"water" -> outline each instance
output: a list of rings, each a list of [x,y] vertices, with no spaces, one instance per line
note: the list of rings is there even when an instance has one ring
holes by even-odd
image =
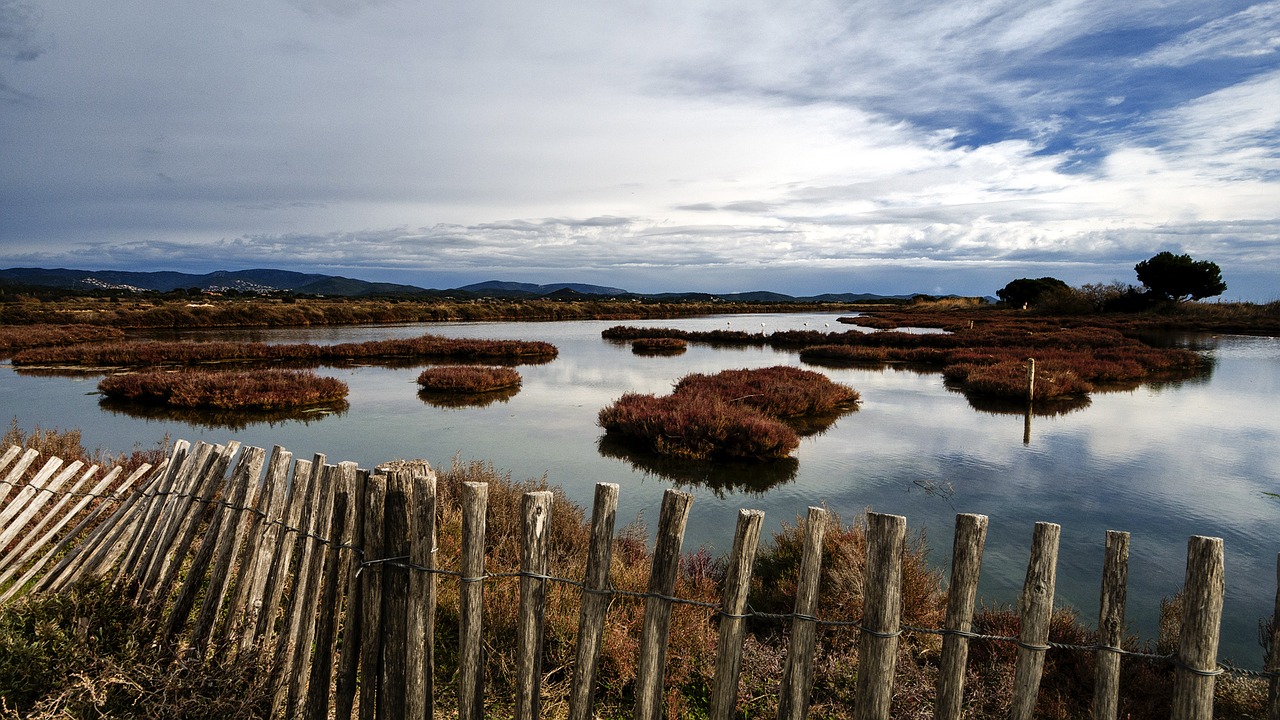
[[[795,354],[763,348],[731,349],[693,345],[679,357],[641,357],[599,335],[613,320],[543,323],[439,323],[404,326],[193,332],[183,336],[283,342],[347,342],[422,334],[549,341],[561,350],[554,362],[519,367],[524,383],[516,396],[482,407],[440,408],[419,399],[414,381],[421,367],[319,368],[350,385],[349,409],[342,414],[231,427],[133,416],[100,408],[96,379],[24,375],[0,363],[0,415],[15,416],[21,427],[81,428],[86,446],[121,450],[153,446],[163,437],[288,447],[298,458],[324,452],[330,461],[352,460],[367,468],[394,458],[424,458],[439,467],[456,459],[486,461],[520,479],[543,477],[564,487],[571,498],[589,508],[594,482],[621,484],[620,522],[641,516],[653,526],[663,490],[676,484],[696,495],[685,544],[727,553],[737,508],[752,507],[766,511],[766,529],[797,520],[810,505],[824,506],[851,521],[867,509],[905,515],[913,532],[926,532],[934,564],[946,569],[955,513],[978,512],[991,518],[979,592],[987,604],[1017,604],[1035,521],[1062,524],[1056,603],[1076,607],[1087,624],[1095,622],[1106,529],[1131,531],[1129,630],[1153,640],[1160,601],[1182,586],[1187,537],[1207,534],[1225,539],[1227,590],[1221,655],[1249,668],[1261,665],[1256,624],[1273,610],[1280,497],[1280,440],[1280,339],[1227,336],[1190,338],[1216,361],[1211,375],[1182,382],[1094,395],[1087,407],[1059,415],[1034,417],[977,410],[961,395],[946,389],[939,374],[892,369],[820,369],[833,379],[860,390],[862,409],[841,418],[823,433],[802,439],[794,467],[762,477],[746,468],[719,469],[708,488],[644,470],[600,444],[597,412],[626,391],[665,393],[685,373],[800,363]],[[815,329],[846,330],[832,315],[789,314],[627,322],[688,329]]]

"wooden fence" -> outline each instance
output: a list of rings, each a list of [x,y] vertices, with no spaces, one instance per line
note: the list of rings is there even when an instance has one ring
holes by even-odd
[[[457,569],[436,568],[436,476],[423,462],[397,462],[366,471],[351,463],[326,464],[324,455],[295,460],[287,450],[177,442],[169,459],[121,479],[118,469],[94,483],[98,469],[51,458],[35,470],[36,452],[10,447],[0,458],[0,556],[0,604],[30,593],[60,592],[84,577],[109,578],[163,628],[161,640],[172,653],[203,657],[215,648],[224,653],[269,653],[276,716],[311,718],[431,718],[438,576],[457,576],[460,589],[458,717],[481,718],[485,707],[482,636],[485,561],[486,483],[463,484],[461,560]],[[888,718],[899,638],[905,630],[943,635],[935,718],[960,718],[969,643],[980,638],[971,629],[988,518],[970,514],[957,515],[945,627],[907,628],[899,619],[906,518],[868,512],[863,617],[853,623],[860,629],[855,718]],[[584,578],[553,578],[547,574],[552,493],[531,491],[523,497],[524,542],[520,570],[515,715],[535,719],[540,713],[542,623],[548,582],[566,582],[581,588],[581,610],[569,708],[573,720],[590,718],[607,605],[616,594],[609,577],[618,486],[596,485]],[[1223,544],[1218,538],[1189,538],[1182,633],[1176,656],[1173,718],[1211,718],[1224,585]],[[669,625],[674,604],[693,602],[673,597],[690,494],[668,489],[662,500],[644,611],[635,684],[635,718],[660,718]],[[1018,645],[1011,718],[1032,717],[1049,642],[1060,526],[1037,523],[1021,600]],[[734,713],[748,609],[746,597],[764,514],[740,510],[718,612],[719,641],[709,716],[728,719]],[[827,512],[810,507],[779,698],[779,718],[805,717],[815,654],[819,570]],[[1098,645],[1064,651],[1097,653],[1093,717],[1116,717],[1120,663],[1129,653],[1121,650],[1129,534],[1107,533]],[[1270,676],[1270,718],[1280,717],[1277,678]],[[1280,658],[1280,633],[1273,633],[1270,657]]]

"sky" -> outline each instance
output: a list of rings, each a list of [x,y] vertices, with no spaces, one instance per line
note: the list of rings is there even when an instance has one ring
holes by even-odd
[[[1052,276],[1073,284],[1136,282],[1133,265],[1165,249],[1218,263],[1229,288],[1222,300],[1280,301],[1280,1],[1117,0],[858,0],[654,0],[647,2],[332,0],[175,1],[0,0],[0,267],[208,271],[266,267],[444,288],[487,280],[595,283],[641,292],[686,291],[868,292],[990,295],[1014,278]]]

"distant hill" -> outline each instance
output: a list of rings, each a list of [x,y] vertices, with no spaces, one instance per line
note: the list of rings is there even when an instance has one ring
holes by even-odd
[[[455,289],[485,295],[517,295],[540,296],[551,295],[563,290],[567,290],[584,295],[603,295],[610,296],[629,295],[628,291],[617,288],[575,283],[562,283],[542,285],[527,283],[498,281],[494,280],[464,286]]]
[[[410,285],[371,282],[338,276],[269,269],[258,269],[191,274],[178,272],[93,271],[70,269],[10,268],[0,270],[0,285],[23,291],[27,288],[55,288],[73,293],[98,291],[165,292],[194,289],[211,292],[235,291],[247,294],[281,292],[338,297],[387,296],[433,297],[445,295],[475,297],[573,299],[626,298],[675,302],[679,301],[784,303],[795,302],[889,302],[910,299],[911,295],[884,296],[864,293],[827,294],[799,297],[768,291],[715,294],[702,292],[638,294],[620,288],[579,283],[538,284],[492,280],[447,290],[432,290]]]

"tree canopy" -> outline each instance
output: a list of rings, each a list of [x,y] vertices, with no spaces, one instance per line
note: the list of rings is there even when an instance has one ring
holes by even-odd
[[[1165,251],[1139,263],[1135,267],[1138,279],[1152,295],[1171,301],[1197,300],[1222,294],[1227,288],[1218,265],[1209,261],[1197,261],[1186,254],[1178,255]]]
[[[1070,290],[1069,286],[1064,281],[1051,277],[1043,277],[1038,279],[1020,278],[1012,281],[996,292],[997,297],[1007,304],[1019,307],[1026,305],[1031,306],[1035,305],[1045,296],[1055,291]]]

